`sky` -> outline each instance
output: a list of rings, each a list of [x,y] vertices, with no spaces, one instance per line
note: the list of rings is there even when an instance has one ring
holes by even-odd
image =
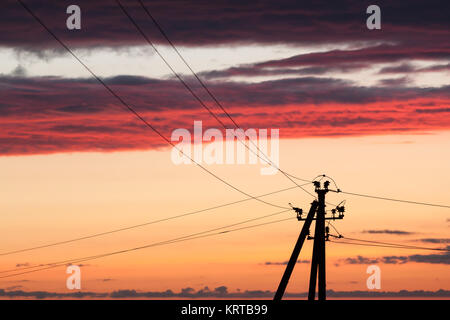
[[[225,164],[177,164],[173,162],[174,148],[130,112],[75,59],[16,1],[6,0],[1,10],[0,55],[0,185],[2,222],[0,226],[0,298],[67,298],[77,292],[89,292],[86,298],[199,297],[272,297],[301,228],[293,211],[278,213],[290,203],[307,211],[313,198],[280,173],[261,175],[265,163]],[[224,2],[144,1],[146,6],[184,58],[241,129],[279,129],[279,168],[307,181],[326,173],[343,191],[449,205],[450,175],[450,60],[448,6],[439,1],[377,2],[381,10],[381,30],[368,30],[366,25],[368,1],[346,1],[302,3],[295,1]],[[168,141],[176,128],[194,132],[194,121],[202,121],[203,131],[211,129],[235,128],[231,121],[203,89],[135,0],[123,4],[158,50],[159,54],[142,38],[115,1],[77,2],[81,10],[81,30],[68,30],[66,9],[72,2],[23,1],[99,78]],[[349,245],[338,241],[327,242],[327,289],[353,297],[405,290],[403,296],[416,297],[421,290],[437,297],[450,296],[449,252]],[[345,237],[433,248],[449,248],[450,215],[448,208],[424,206],[331,193],[326,198],[335,205],[345,199],[345,218],[332,224]],[[243,226],[292,217],[283,222],[129,252],[82,262],[82,290],[68,290],[65,265],[36,272],[10,276],[28,267],[129,249],[254,219]],[[299,299],[308,289],[312,242],[307,240],[286,291]],[[242,200],[246,200],[224,207],[124,231],[50,247],[11,254],[4,253],[109,231]],[[368,265],[381,267],[381,289],[369,290],[366,285]],[[167,67],[161,55],[210,110],[210,114]],[[287,188],[291,188],[262,198],[266,203],[249,198]],[[202,146],[226,151],[218,140]],[[311,184],[304,187],[310,194],[315,192]]]

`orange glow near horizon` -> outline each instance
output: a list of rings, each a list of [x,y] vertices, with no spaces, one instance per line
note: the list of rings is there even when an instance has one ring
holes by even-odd
[[[170,148],[159,151],[143,151],[104,153],[82,153],[0,157],[0,174],[3,182],[0,186],[2,221],[0,228],[2,252],[50,243],[137,224],[243,199],[242,195],[216,180],[194,165],[174,165],[170,158]],[[288,260],[301,225],[294,219],[277,224],[141,250],[86,262],[82,269],[82,290],[102,292],[123,289],[147,291],[180,290],[187,287],[195,288],[226,286],[231,290],[275,290],[285,266],[264,264],[267,262],[282,262]],[[450,156],[450,132],[445,131],[436,133],[338,138],[289,139],[280,141],[280,168],[308,180],[323,172],[334,178],[342,190],[397,198],[446,204],[449,198],[450,178],[448,163]],[[116,251],[174,238],[280,211],[252,200],[219,209],[101,237],[49,248],[0,257],[0,271],[13,268],[19,264],[40,264]],[[328,200],[335,203],[347,199],[345,220],[332,223],[343,236],[425,246],[437,246],[417,241],[424,238],[449,238],[449,209],[417,206],[330,193]],[[366,264],[347,264],[345,259],[360,256],[372,258],[431,253],[427,251],[355,246],[329,243],[327,247],[327,288],[337,291],[366,290]],[[408,262],[403,264],[382,264],[382,291],[450,289],[450,272],[446,264]],[[208,169],[245,191],[257,196],[293,185],[282,175],[260,176],[260,165],[210,165]],[[64,267],[0,279],[0,287],[17,287],[26,290],[68,291],[65,286],[67,275]],[[291,202],[307,211],[312,198],[302,191],[296,189],[266,197],[264,200],[284,206]],[[309,264],[297,264],[287,292],[306,292],[309,278]],[[410,235],[367,234],[362,232],[371,229],[406,230]],[[311,259],[312,243],[307,242],[300,256],[300,260]],[[295,215],[290,212],[255,222],[260,223]]]

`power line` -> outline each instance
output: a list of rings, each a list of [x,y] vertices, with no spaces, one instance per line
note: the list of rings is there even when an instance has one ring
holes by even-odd
[[[293,218],[286,218],[268,222],[237,228],[214,233],[205,234],[197,236],[186,236],[181,238],[177,238],[165,241],[159,242],[144,246],[99,255],[87,257],[76,259],[68,260],[61,262],[38,266],[47,266],[47,267],[24,272],[17,273],[4,276],[0,276],[0,278],[7,278],[20,275],[41,271],[66,265],[70,263],[77,263],[101,258],[109,256],[143,249],[153,247],[175,243],[187,241],[202,238],[218,235],[229,233],[237,231],[249,229],[258,227],[282,222],[295,219]],[[389,248],[408,249],[414,249],[410,248],[401,246],[393,246],[370,244],[354,243],[342,241],[336,241],[330,240],[330,242],[335,243],[354,245],[367,246],[372,246]],[[436,248],[423,248],[423,250],[436,250]],[[9,270],[9,272],[21,270],[24,269],[15,269],[13,270]],[[2,271],[0,273],[4,273],[8,271]],[[444,250],[445,251],[450,251],[450,250]]]
[[[51,31],[39,17],[35,15],[33,11],[21,0],[17,0],[32,17],[58,42],[102,85],[109,92],[129,111],[133,114],[148,127],[152,130],[158,135],[165,141],[176,149],[182,154],[206,172],[218,180],[227,185],[233,189],[251,198],[267,205],[279,208],[287,209],[289,208],[270,203],[265,201],[257,198],[238,188],[233,185],[215,174],[187,155],[171,141],[167,138],[158,130],[147,121],[136,111],[118,95],[100,78],[76,55],[73,52],[62,40],[57,37],[55,33]]]
[[[0,271],[0,273],[6,273],[28,269],[29,271],[20,272],[4,276],[0,276],[0,278],[6,278],[19,275],[36,272],[53,268],[73,263],[77,263],[101,258],[114,255],[135,251],[157,246],[203,238],[218,235],[249,229],[295,219],[294,217],[281,219],[258,224],[222,231],[214,232],[215,231],[228,228],[232,226],[236,226],[242,224],[280,214],[281,214],[290,210],[286,210],[261,217],[247,220],[226,226],[192,234],[164,241],[157,242],[143,246],[122,250],[91,256],[67,260],[51,263],[25,267],[23,268]]]
[[[450,208],[450,205],[437,204],[428,202],[421,202],[408,200],[392,198],[387,197],[370,195],[343,191],[337,187],[337,185],[332,178],[326,175],[319,175],[318,177],[322,176],[328,178],[332,180],[336,186],[337,190],[329,190],[333,192],[346,194],[356,196],[369,198],[381,200],[391,201],[405,203],[411,204],[428,206],[444,208]],[[291,177],[293,177],[297,179],[295,176],[291,175]],[[316,176],[316,178],[314,180],[318,178]]]
[[[430,203],[426,202],[420,202],[407,200],[397,199],[385,197],[362,194],[344,191],[338,191],[341,193],[356,196],[383,200],[406,203],[412,204],[429,206],[445,208],[450,208],[450,205],[446,205]]]
[[[442,251],[446,252],[450,252],[450,250],[449,249],[435,248],[421,247],[417,247],[405,246],[400,244],[396,245],[385,245],[381,244],[361,243],[351,242],[338,240],[338,241],[333,240],[329,240],[330,242],[337,243],[353,245],[357,246],[376,247],[389,248],[402,249],[421,250]]]
[[[148,127],[151,129],[164,140],[178,150],[185,156],[205,171],[214,177],[235,190],[251,198],[272,206],[282,208],[286,208],[260,200],[235,187],[223,179],[219,177],[192,159],[188,156],[154,127],[142,117],[129,105],[119,96],[102,80],[79,58],[75,55],[69,47],[46,26],[40,18],[36,16],[32,10],[21,0],[17,0],[32,17],[58,42],[102,85],[129,111],[132,113]],[[377,196],[355,193],[338,190],[340,192],[346,194],[376,199],[400,202],[421,205],[433,206],[435,207],[450,208],[450,205],[445,205],[414,201],[397,199]],[[125,10],[118,0],[116,0],[127,15],[131,21],[135,21]],[[309,180],[296,177],[290,174],[286,174],[296,179],[309,182]],[[134,22],[137,28],[139,28],[144,36],[148,39],[137,24]],[[152,45],[157,53],[159,52],[153,44]],[[285,172],[278,168],[281,172]],[[194,93],[189,87],[190,91]],[[164,59],[161,54],[161,58]]]
[[[289,209],[282,212],[287,212],[290,208],[283,207],[264,201],[246,193],[216,175],[192,159],[188,156],[154,127],[141,116],[119,96],[85,64],[43,23],[21,0],[18,1],[57,41],[84,67],[89,71],[94,78],[98,81],[127,109],[131,112],[148,127],[151,129],[167,142],[196,164],[206,172],[235,190],[251,198],[272,206],[285,209]],[[450,208],[450,206],[440,205],[411,201],[365,195],[347,192],[342,192],[347,194],[373,198],[394,201],[411,203],[416,204],[433,206]],[[95,256],[95,258],[137,250],[146,248],[153,245],[146,245],[148,246],[139,247],[115,252],[98,256]],[[165,243],[172,243],[176,241],[182,241],[175,239],[164,242]],[[183,237],[184,240],[190,240],[192,236]],[[402,248],[409,249],[417,249],[410,247],[402,246]],[[233,231],[227,230],[217,234],[221,234]],[[434,248],[423,248],[427,250],[437,250]],[[252,219],[242,223],[255,220],[256,219]],[[216,119],[222,123],[218,118],[214,115]],[[285,172],[278,168],[283,174]],[[360,246],[364,244],[356,244]],[[30,271],[28,272],[33,272],[38,270]],[[192,91],[189,86],[190,91]],[[301,187],[294,182],[299,187]],[[222,227],[218,229],[225,228]],[[131,18],[131,16],[127,15]],[[82,258],[87,259],[89,258]]]
[[[386,245],[398,246],[407,247],[413,249],[433,250],[440,251],[449,251],[449,250],[441,248],[434,248],[417,246],[401,244],[396,243],[384,242],[377,241],[371,240],[359,239],[346,237],[342,237],[346,240],[359,241],[359,242],[372,243]]]
[[[226,126],[217,116],[198,96],[183,79],[163,56],[146,34],[140,27],[132,16],[128,12],[119,0],[115,0],[121,9],[145,40],[153,49],[175,76],[202,106],[227,130]],[[176,47],[164,31],[160,25],[152,15],[142,1],[138,0],[141,6],[157,27],[161,33],[184,63],[189,69],[196,79],[225,114],[233,123],[236,129],[240,129],[240,127],[215,96],[207,87]],[[248,150],[264,161],[278,170],[284,175],[293,183],[303,190],[305,192],[314,198],[314,195],[296,183],[289,175],[274,164],[267,155],[264,154],[254,142],[250,138],[249,142],[253,144],[256,148],[266,159],[263,159],[258,153],[251,150],[245,142],[238,139]],[[310,181],[305,179],[296,178],[305,181]]]
[[[338,235],[339,236],[344,237],[342,235],[333,224],[329,221],[328,220],[328,225],[330,225],[335,231]]]
[[[397,247],[414,249],[425,250],[445,251],[449,251],[449,250],[441,248],[434,248],[418,246],[409,245],[396,243],[386,242],[384,242],[372,240],[353,238],[343,236],[331,222],[327,223],[337,232],[338,236],[346,240],[348,240],[367,243],[371,243],[379,245],[383,245]],[[342,242],[343,243],[346,241]]]
[[[228,225],[211,229],[204,231],[184,236],[169,240],[168,241],[178,240],[208,233],[213,232],[218,230],[222,230],[227,228],[232,227],[250,222],[267,218],[273,216],[282,214],[291,210],[291,209],[274,213],[249,219]],[[37,265],[33,266],[27,266],[13,269],[0,271],[0,273],[5,273],[10,272],[14,270],[23,270],[27,269],[36,268],[43,265]],[[50,265],[62,263],[66,263],[75,260],[73,259],[69,259],[71,260],[66,260],[58,262],[50,263],[44,265]]]
[[[112,230],[88,235],[67,240],[60,241],[32,247],[1,253],[0,252],[0,256],[4,256],[19,253],[41,249],[56,246],[70,243],[93,238],[100,237],[106,235],[120,232],[141,227],[175,219],[188,216],[197,214],[216,209],[222,208],[228,206],[252,200],[252,198],[247,198],[215,206],[185,213],[169,217],[151,221],[126,227],[124,227]],[[297,188],[296,186],[278,190],[260,195],[256,196],[256,198],[259,198],[279,193]],[[308,184],[304,183],[303,186]]]
[[[343,244],[354,245],[364,246],[377,247],[392,248],[403,249],[407,249],[418,250],[419,248],[415,248],[399,245],[395,246],[393,245],[391,246],[387,245],[363,243],[357,243],[342,241],[338,240],[340,241],[329,240],[330,242]],[[419,249],[422,250],[430,250],[434,251],[439,250],[439,251],[450,252],[450,250],[449,249],[429,248],[424,247]]]

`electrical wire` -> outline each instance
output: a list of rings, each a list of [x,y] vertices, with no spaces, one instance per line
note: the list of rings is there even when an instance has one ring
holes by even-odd
[[[329,225],[333,228],[340,238],[347,240],[374,244],[381,245],[385,245],[394,247],[399,248],[406,248],[422,250],[426,250],[445,251],[449,251],[449,250],[441,248],[434,248],[417,246],[401,244],[398,243],[384,242],[372,240],[360,239],[347,237],[343,236],[331,222],[328,222],[328,226]]]
[[[207,237],[229,233],[237,231],[249,229],[272,224],[279,223],[284,221],[296,219],[295,217],[286,218],[253,225],[227,230],[216,232],[215,231],[228,228],[232,226],[235,226],[271,216],[284,213],[291,210],[287,210],[260,217],[251,219],[226,226],[192,234],[168,240],[157,242],[142,246],[92,256],[72,259],[51,263],[25,267],[23,268],[0,271],[0,273],[8,273],[23,270],[27,270],[22,272],[1,276],[0,278],[6,278],[49,269],[69,264],[78,263],[120,254],[168,244],[187,241]],[[35,270],[28,270],[33,268]]]
[[[396,243],[384,242],[371,240],[359,239],[346,237],[342,237],[346,240],[349,240],[361,242],[378,244],[387,245],[398,246],[407,247],[413,249],[435,250],[438,251],[449,251],[449,250],[441,248],[434,248],[417,246],[401,244]]]
[[[141,35],[163,61],[175,76],[193,96],[200,104],[203,107],[227,130],[227,127],[217,116],[198,96],[183,79],[174,69],[164,57],[131,15],[128,12],[125,7],[121,4],[120,0],[115,0],[123,12]],[[232,122],[237,129],[240,129],[240,127],[215,96],[207,87],[176,47],[153,16],[151,14],[148,9],[142,1],[138,0],[141,6],[149,17],[183,62],[189,69],[194,76],[208,94]],[[268,156],[264,154],[252,140],[248,140],[257,148],[255,149],[267,159],[263,159],[260,155],[249,148],[245,141],[238,139],[247,149],[259,158],[278,170],[284,175],[293,183],[303,190],[305,192],[314,198],[316,198],[316,196],[296,183],[290,176],[292,176],[282,170],[273,163]],[[308,180],[296,177],[297,179],[310,182]]]
[[[428,202],[421,202],[408,200],[398,199],[386,197],[370,195],[358,193],[343,191],[337,187],[337,185],[332,178],[326,175],[322,176],[326,177],[332,180],[335,185],[337,189],[338,190],[329,190],[337,193],[341,193],[356,196],[370,198],[374,199],[390,201],[406,203],[411,204],[428,206],[444,208],[450,208],[450,205],[437,204]],[[291,175],[291,177],[296,177]],[[317,176],[319,177],[323,175]],[[316,178],[314,180],[318,178],[316,176]]]
[[[336,228],[330,221],[328,221],[328,225],[331,226],[338,235],[338,236],[343,237],[343,236]]]
[[[129,111],[134,115],[148,127],[158,135],[165,141],[176,149],[182,154],[189,159],[203,170],[218,180],[235,190],[264,204],[279,208],[287,209],[289,208],[270,203],[265,201],[257,198],[238,188],[233,185],[215,174],[187,155],[171,141],[166,137],[157,129],[147,121],[136,111],[117,94],[82,61],[55,33],[51,31],[43,21],[21,0],[17,0],[32,17],[62,46],[95,78],[99,83],[125,107],[125,109]]]
[[[340,193],[356,196],[383,200],[406,203],[412,204],[429,206],[445,208],[450,208],[450,205],[446,205],[430,203],[426,202],[421,202],[406,200],[390,198],[386,197],[376,196],[364,194],[350,192],[344,191],[340,191]]]
[[[35,19],[40,24],[79,62],[82,66],[122,104],[126,109],[132,113],[148,127],[156,133],[168,143],[181,152],[185,156],[205,171],[228,186],[252,199],[257,200],[265,204],[280,208],[288,209],[282,212],[286,212],[291,209],[283,207],[264,201],[241,190],[216,175],[192,159],[181,150],[176,147],[173,143],[135,111],[135,110],[120,97],[80,59],[44,24],[40,18],[35,15],[21,0],[17,0]],[[339,191],[345,194],[377,199],[423,205],[447,208],[450,208],[450,206],[430,203],[420,202],[390,198],[341,191]],[[444,249],[420,247],[385,243],[384,247],[391,247],[407,249],[439,250],[444,251],[450,251],[450,250]],[[349,240],[370,242],[375,244],[362,244],[339,241],[331,241],[337,243],[341,243],[357,245],[376,246],[383,246],[381,242],[370,241],[366,240],[348,238]],[[153,245],[144,246],[95,256],[97,258],[146,248]],[[192,236],[190,236],[186,236],[181,239],[175,239],[164,242],[163,244],[177,242],[183,240],[190,240]],[[305,180],[286,173],[278,168],[278,170],[288,176],[298,179]],[[234,231],[235,230],[230,230],[217,233],[221,234]],[[316,197],[293,182],[299,187],[315,198]],[[223,123],[211,112],[219,122]],[[252,219],[242,223],[255,220]],[[120,6],[124,9],[120,4],[121,3],[117,0]],[[192,93],[196,94],[189,88]],[[222,227],[218,229],[226,228],[227,227]],[[278,221],[283,221],[288,219],[280,220]],[[132,20],[131,16],[127,15]],[[82,258],[87,259],[92,257]],[[223,111],[227,113],[224,108]],[[240,230],[244,228],[239,228]]]
[[[343,241],[339,240],[340,241],[329,240],[329,242],[344,244],[352,245],[367,246],[376,247],[393,248],[402,249],[406,249],[419,250],[417,249],[423,250],[442,251],[446,252],[450,252],[450,250],[448,249],[434,248],[429,248],[425,247],[421,248],[414,248],[400,245],[396,246],[392,245],[393,246],[377,244],[361,243],[356,243]]]
[[[0,256],[4,256],[41,249],[55,246],[62,245],[79,241],[103,236],[128,230],[138,228],[171,220],[197,214],[212,210],[217,209],[251,200],[253,198],[247,198],[245,199],[239,200],[207,208],[176,215],[169,217],[138,224],[103,232],[88,235],[71,239],[60,241],[32,247],[1,253],[0,252]],[[258,198],[267,196],[297,188],[296,185],[288,188],[278,190],[268,193],[256,196]],[[306,183],[302,185],[307,185]]]

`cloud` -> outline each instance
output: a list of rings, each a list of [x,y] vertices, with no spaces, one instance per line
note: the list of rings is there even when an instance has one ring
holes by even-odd
[[[428,72],[445,71],[450,71],[450,63],[446,64],[433,65],[428,67],[421,68],[416,70],[418,72]]]
[[[385,44],[368,46],[363,48],[342,50],[333,50],[301,54],[286,58],[267,61],[219,70],[201,73],[201,75],[207,78],[219,78],[237,76],[259,76],[285,74],[285,75],[294,74],[300,75],[305,74],[321,74],[333,72],[348,72],[365,69],[372,67],[376,64],[387,63],[393,63],[406,60],[426,60],[430,61],[450,59],[450,49],[443,46],[435,46],[431,48],[425,47],[418,45],[400,43],[398,44]],[[447,65],[438,65],[421,69],[417,69],[410,63],[404,63],[400,65],[385,67],[379,70],[380,74],[404,73],[416,71],[444,71],[448,69]]]
[[[446,253],[432,254],[418,254],[406,256],[385,256],[381,257],[373,258],[364,257],[359,255],[354,258],[350,258],[342,259],[341,262],[348,264],[375,264],[379,263],[390,264],[403,264],[413,262],[417,263],[440,264],[450,264],[450,252],[444,252]],[[450,250],[450,246],[447,246],[447,250]]]
[[[420,263],[441,264],[450,264],[450,253],[446,253],[448,254],[439,254],[419,255],[412,255],[408,257],[409,261],[414,262]]]
[[[413,65],[408,63],[405,63],[397,66],[389,67],[382,68],[378,73],[382,74],[391,73],[407,73],[412,72],[417,70]]]
[[[450,86],[435,88],[407,87],[361,87],[346,81],[331,78],[301,77],[256,83],[214,82],[208,85],[235,120],[242,128],[279,128],[281,138],[296,138],[316,136],[338,136],[380,134],[415,131],[448,129],[450,123],[435,110],[437,105],[450,104]],[[0,104],[0,121],[2,128],[0,135],[0,155],[43,154],[59,152],[143,150],[167,147],[166,143],[138,120],[93,79],[72,79],[53,77],[22,78],[0,75],[0,93],[2,97]],[[149,78],[126,76],[116,76],[103,79],[128,103],[159,131],[169,138],[173,130],[179,128],[192,128],[193,120],[202,120],[204,129],[221,127],[175,79],[158,80]]]
[[[367,67],[367,64],[349,63],[345,63],[334,66],[310,66],[302,68],[288,68],[258,67],[258,65],[251,65],[239,67],[233,67],[223,70],[218,70],[206,71],[199,73],[200,76],[207,79],[227,78],[235,76],[255,77],[258,76],[274,76],[281,75],[290,76],[295,75],[299,76],[312,75],[323,75],[328,73],[337,72],[349,73],[356,70],[356,71]],[[325,58],[323,63],[326,64]]]
[[[391,297],[446,297],[450,296],[450,291],[441,289],[436,291],[414,290],[401,290],[397,292],[381,291],[351,291],[343,292],[335,291],[331,290],[327,291],[327,296],[332,297],[365,297],[369,298],[386,297],[384,298]]]
[[[16,286],[11,286],[6,288],[7,291],[11,291],[23,288],[25,288],[21,285],[14,285]]]
[[[434,72],[449,71],[450,69],[450,63],[446,64],[437,64],[426,67],[420,68],[416,67],[413,65],[409,63],[403,63],[403,64],[396,66],[382,68],[378,73],[381,74],[392,73],[396,74],[397,73],[411,73],[430,72]]]
[[[332,72],[350,72],[371,68],[376,64],[391,64],[380,69],[384,74],[449,70],[450,48],[444,44],[450,34],[447,16],[431,4],[413,0],[406,5],[387,2],[383,6],[384,33],[366,32],[360,18],[365,16],[365,5],[353,0],[343,5],[321,2],[314,4],[291,1],[259,1],[256,11],[253,3],[198,2],[187,8],[183,1],[145,2],[175,44],[182,46],[204,46],[258,44],[316,45],[314,52],[202,73],[202,77],[217,78],[207,85],[238,123],[245,128],[280,128],[281,138],[324,137],[379,134],[449,129],[450,124],[442,114],[448,112],[450,86],[427,88],[413,86],[407,77],[384,79],[377,85],[370,87],[331,77]],[[46,77],[27,77],[24,68],[19,65],[12,74],[0,76],[0,125],[0,155],[47,154],[61,152],[143,150],[164,148],[168,145],[137,120],[94,79]],[[155,79],[130,75],[118,75],[102,79],[150,123],[168,138],[176,128],[191,128],[193,119],[203,120],[205,129],[218,126],[176,79]],[[68,1],[64,0],[45,5],[39,0],[31,0],[26,3],[64,40],[70,39],[70,47],[94,50],[99,47],[110,47],[114,50],[126,50],[131,46],[144,43],[117,5],[105,0],[79,2],[82,12],[82,32],[75,33],[66,29],[64,23]],[[3,31],[0,35],[0,46],[13,48],[23,56],[33,52],[47,59],[64,54],[64,50],[13,0],[5,0],[3,12],[6,18],[2,21]],[[162,39],[137,3],[127,3],[130,12],[156,43]],[[268,76],[287,76],[295,78],[249,83],[229,81],[232,76]],[[419,59],[434,62],[431,66],[419,69],[411,61]],[[346,49],[330,50],[337,43],[345,44]],[[402,12],[407,9],[409,13],[400,17],[392,12]],[[185,77],[190,85],[194,79]]]
[[[195,299],[215,298],[228,299],[273,299],[275,292],[267,290],[239,290],[235,292],[230,292],[226,286],[220,286],[211,291],[208,287],[198,290],[189,287],[183,289],[179,292],[175,292],[171,290],[161,291],[153,291],[119,290],[108,293],[82,292],[82,291],[71,293],[62,293],[42,291],[38,291],[8,290],[0,289],[0,297],[11,298],[59,299],[80,299],[85,298],[100,299],[137,299],[141,298],[156,299],[172,298]],[[436,291],[414,290],[416,291],[402,290],[396,292],[378,291],[341,291],[327,290],[327,297],[365,297],[369,298],[384,297],[450,297],[450,291],[441,289]],[[286,298],[298,298],[307,297],[307,292],[288,292],[284,294]]]
[[[89,264],[79,264],[67,263],[66,266],[70,266],[74,265],[73,266],[83,267],[92,266]]]
[[[425,238],[421,239],[416,240],[422,242],[426,243],[430,243],[437,244],[439,243],[444,244],[450,243],[450,239],[448,238]]]
[[[415,112],[420,113],[446,113],[450,112],[450,108],[431,108],[429,109],[416,109]]]
[[[11,72],[11,74],[12,76],[17,77],[25,77],[27,73],[25,68],[23,66],[19,65]]]
[[[399,230],[395,230],[385,229],[383,230],[366,230],[362,231],[362,233],[377,234],[385,234],[402,235],[407,235],[416,234],[413,232]]]
[[[401,77],[399,78],[393,78],[383,79],[379,80],[379,84],[383,86],[403,86],[412,83],[412,81],[410,78],[406,77]]]
[[[9,291],[9,290],[0,289],[0,297],[9,298],[24,298],[47,299],[58,299],[67,298],[71,299],[92,298],[102,298],[109,297],[107,293],[84,292],[62,293],[42,291],[33,291],[13,290]]]
[[[134,290],[120,290],[112,292],[110,295],[111,298],[187,298],[191,299],[196,298],[225,298],[230,297],[235,294],[228,292],[228,288],[225,286],[220,286],[210,291],[209,287],[205,287],[197,291],[190,287],[182,289],[179,293],[177,293],[171,290],[167,290],[162,292],[142,292]],[[243,295],[248,294],[248,291],[241,293],[236,294]],[[255,296],[257,295],[255,292]]]
[[[252,2],[198,1],[187,6],[184,1],[144,1],[174,43],[187,46],[216,45],[285,43],[292,44],[316,44],[345,42],[386,41],[393,43],[400,41],[419,43],[425,48],[445,42],[448,38],[450,31],[447,12],[442,9],[442,3],[437,0],[422,1],[416,0],[405,2],[382,1],[378,3],[383,9],[383,32],[372,32],[366,29],[365,22],[367,3],[355,0],[351,0],[344,3],[333,3],[323,0],[311,2],[301,2],[289,0],[282,0],[275,2],[268,0],[258,1],[257,5]],[[30,0],[26,3],[48,26],[51,30],[64,39],[70,39],[71,46],[80,47],[111,46],[129,46],[143,43],[143,40],[117,5],[108,0],[88,1],[81,0],[77,2],[82,11],[82,32],[74,33],[67,29],[63,22],[67,19],[66,8],[72,2],[65,0],[42,4],[43,0]],[[40,47],[54,47],[58,45],[29,15],[24,9],[13,0],[4,0],[2,4],[3,17],[0,44],[4,46],[14,46],[36,51]],[[138,3],[131,2],[124,4],[131,14],[154,42],[159,43],[163,41],[155,27],[143,12]]]
[[[368,258],[361,256],[358,255],[356,258],[347,258],[343,260],[344,263],[351,264],[375,264],[379,262],[379,259],[375,258]]]
[[[30,266],[30,264],[26,262],[27,263],[18,263],[17,262],[16,267],[25,267]]]

